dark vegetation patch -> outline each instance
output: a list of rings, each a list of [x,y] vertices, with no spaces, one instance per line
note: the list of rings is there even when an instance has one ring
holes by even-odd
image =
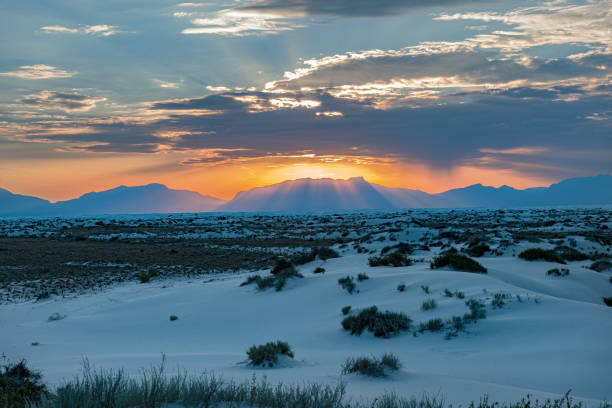
[[[42,383],[42,377],[40,373],[29,368],[25,359],[15,363],[5,361],[0,368],[0,407],[15,408],[20,408],[28,406],[28,403],[35,403],[40,402],[42,398],[49,395],[46,385]]]
[[[341,311],[343,315],[348,315],[350,313],[351,307],[352,306],[349,305],[342,307]]]
[[[436,308],[437,306],[437,304],[435,300],[433,299],[429,299],[431,300],[427,300],[422,303],[421,310],[426,311],[432,310]]]
[[[546,274],[548,276],[554,276],[561,277],[568,276],[569,274],[569,269],[565,268],[555,268],[548,270]]]
[[[323,273],[326,271],[324,268],[319,266],[320,267],[316,267],[313,272],[314,274],[318,274]]]
[[[383,255],[392,250],[395,252],[406,255],[409,255],[413,253],[413,249],[409,244],[405,243],[398,243],[398,244],[391,246],[385,246],[381,251],[381,255]]]
[[[277,341],[275,342],[269,342],[262,345],[252,345],[247,352],[247,355],[250,365],[257,366],[264,366],[273,367],[278,361],[278,356],[283,355],[294,359],[294,354],[287,342],[281,341]]]
[[[492,249],[486,244],[482,243],[478,243],[465,249],[465,251],[469,256],[474,257],[479,257],[483,256],[486,252],[490,251]]]
[[[148,283],[152,278],[160,276],[159,275],[159,270],[156,268],[149,268],[148,270],[142,271],[137,274],[137,277],[141,284],[142,283]]]
[[[603,297],[603,300],[606,305],[612,307],[612,297]]]
[[[447,266],[454,270],[458,271],[480,273],[487,273],[487,269],[481,265],[481,264],[467,256],[460,254],[455,250],[450,250],[442,253],[432,261],[430,265],[431,269],[435,269]]]
[[[571,247],[567,246],[558,246],[553,250],[558,256],[567,261],[580,261],[589,259],[589,256]]]
[[[533,261],[542,260],[550,262],[554,262],[562,264],[567,263],[553,250],[547,250],[540,248],[531,248],[523,251],[519,254],[519,258],[529,261]]]
[[[402,253],[397,251],[387,255],[373,256],[368,259],[369,266],[373,267],[382,266],[390,266],[397,267],[408,266],[412,265],[412,261],[408,257]]]
[[[303,278],[303,275],[297,272],[293,266],[283,269],[263,278],[259,275],[254,275],[247,277],[248,278],[239,285],[242,286],[247,286],[254,283],[259,290],[265,290],[274,287],[276,291],[281,291],[285,286],[289,279],[299,278]]]
[[[406,288],[406,285],[404,283],[400,283],[399,285],[398,283],[397,290],[400,292],[404,292]]]
[[[608,259],[601,259],[596,261],[588,267],[588,268],[597,272],[602,272],[612,268],[612,262]]]
[[[389,312],[391,311],[380,312],[376,306],[372,306],[362,310],[357,315],[349,316],[342,320],[342,325],[343,329],[349,331],[351,335],[361,335],[365,329],[373,333],[375,337],[379,337],[388,338],[398,334],[402,331],[409,330],[410,326],[412,322],[410,318],[403,313]]]
[[[397,357],[390,353],[385,353],[379,358],[373,357],[366,357],[348,358],[343,364],[341,373],[345,375],[354,373],[371,377],[383,377],[387,376],[389,371],[397,371],[402,367],[401,363]]]
[[[361,273],[357,275],[357,280],[360,282],[364,281],[369,279],[369,276],[367,274]]]
[[[342,278],[338,279],[338,284],[350,294],[354,293],[356,290],[356,285],[354,281],[354,277],[347,276]]]

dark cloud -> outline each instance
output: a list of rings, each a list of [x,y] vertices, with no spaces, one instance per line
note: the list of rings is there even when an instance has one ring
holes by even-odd
[[[612,152],[609,136],[612,130],[610,120],[592,120],[592,115],[611,105],[612,99],[609,95],[581,96],[578,100],[558,101],[558,94],[521,87],[497,94],[471,93],[466,103],[444,103],[427,105],[418,108],[402,107],[385,110],[373,109],[365,104],[334,97],[324,92],[307,93],[293,96],[318,101],[322,104],[315,109],[290,108],[253,112],[248,110],[248,102],[235,103],[234,97],[271,100],[279,95],[258,93],[216,95],[177,102],[160,103],[153,106],[172,112],[170,119],[162,119],[153,123],[139,125],[120,123],[93,126],[96,133],[72,134],[54,134],[48,138],[79,144],[86,150],[97,152],[154,152],[160,144],[176,151],[219,150],[237,149],[194,159],[183,164],[211,164],[234,158],[266,156],[280,154],[298,154],[306,149],[318,154],[355,154],[354,145],[361,154],[395,158],[401,161],[422,163],[440,169],[468,163],[476,163],[483,155],[481,149],[509,149],[517,147],[544,146],[561,153],[553,156],[544,153],[522,158],[533,165],[530,169],[534,173],[550,172],[552,168],[591,169],[595,172],[611,172],[612,166],[607,158]],[[185,109],[221,107],[226,99],[230,108],[216,115],[196,116],[181,114]],[[181,136],[168,139],[154,136],[161,129],[183,132]],[[316,111],[338,111],[344,113],[342,118],[316,117]],[[510,165],[507,159],[479,164],[493,166]],[[576,152],[587,149],[604,155],[577,156]]]
[[[291,16],[302,13],[310,15],[316,15],[340,17],[366,17],[394,15],[404,13],[411,9],[437,7],[447,7],[461,5],[474,5],[486,3],[494,3],[494,0],[433,0],[260,0],[249,6],[238,8],[240,10],[254,12],[274,12]]]
[[[93,97],[76,93],[70,93],[51,91],[43,91],[37,94],[32,94],[20,99],[19,102],[25,105],[45,110],[59,110],[67,112],[87,111],[95,107],[96,103],[104,100],[107,98]]]

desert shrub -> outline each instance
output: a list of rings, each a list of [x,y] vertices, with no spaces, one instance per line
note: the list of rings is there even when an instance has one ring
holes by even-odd
[[[425,285],[421,285],[421,287],[422,291],[426,294],[430,294],[430,291],[429,286]]]
[[[321,260],[325,260],[340,257],[340,255],[333,249],[329,247],[314,247],[316,248],[312,248],[311,252],[316,259],[317,255]]]
[[[278,355],[284,355],[291,358],[294,358],[294,354],[287,342],[279,341],[274,342],[270,342],[258,346],[254,345],[246,352],[251,365],[256,366],[267,366],[271,367],[278,362]]]
[[[482,301],[475,299],[470,299],[464,302],[468,307],[471,313],[466,313],[463,318],[465,322],[473,322],[482,319],[486,318],[486,312],[485,305]]]
[[[427,300],[422,303],[421,310],[426,311],[434,309],[437,307],[437,304],[435,300],[433,299],[429,299],[431,300]]]
[[[464,251],[470,256],[475,257],[479,257],[483,256],[485,252],[490,251],[491,248],[486,244],[485,244],[480,243],[469,247]]]
[[[142,283],[148,283],[152,278],[160,276],[159,275],[159,271],[155,268],[149,268],[148,270],[139,272],[137,275],[138,280]]]
[[[452,292],[447,288],[445,288],[443,294],[446,297],[452,297],[454,296],[453,292]]]
[[[481,264],[467,256],[455,252],[457,251],[447,251],[444,252],[434,259],[430,265],[431,269],[441,268],[439,267],[449,266],[453,269],[459,271],[479,273],[487,273],[487,269],[481,265]]]
[[[381,251],[381,255],[383,255],[392,250],[395,249],[395,252],[398,252],[402,254],[408,255],[412,254],[413,250],[413,249],[409,244],[405,243],[401,243],[391,246],[385,246]]]
[[[358,273],[357,280],[360,282],[366,280],[370,279],[369,278],[369,276],[367,274],[361,273],[359,275]]]
[[[610,262],[610,260],[605,259],[601,259],[596,261],[588,268],[597,272],[602,272],[608,269],[612,269],[612,262]]]
[[[456,290],[454,293],[457,298],[460,299],[464,299],[465,295],[464,292],[458,291]]]
[[[548,270],[546,274],[549,276],[558,276],[556,277],[568,276],[569,274],[569,269],[565,268],[555,268]]]
[[[48,317],[48,322],[57,321],[66,318],[66,315],[63,315],[57,312],[55,312]]]
[[[342,367],[342,374],[346,375],[347,374],[356,373],[362,375],[373,377],[383,377],[387,375],[386,370],[395,371],[399,370],[401,367],[401,363],[397,357],[390,353],[384,353],[380,359],[373,356],[371,357],[366,357],[348,358],[344,363]]]
[[[286,268],[280,271],[276,272],[276,274],[270,276],[264,277],[257,275],[253,275],[249,276],[246,280],[241,283],[240,286],[245,286],[250,285],[254,283],[257,285],[258,290],[263,290],[274,287],[277,291],[281,291],[287,283],[288,279],[297,278],[303,278],[303,275],[299,273],[291,266],[290,268]]]
[[[343,329],[349,331],[351,335],[360,335],[366,329],[374,334],[375,337],[382,337],[387,338],[399,334],[401,331],[410,329],[411,321],[404,313],[389,312],[391,311],[380,312],[376,306],[373,306],[362,310],[359,314],[347,317],[342,322]]]
[[[447,333],[447,338],[457,336],[459,332],[464,330],[465,326],[463,319],[461,316],[453,316],[451,319],[447,320],[446,324],[449,330]]]
[[[382,266],[391,266],[395,267],[408,266],[412,265],[412,261],[402,253],[398,251],[392,253],[387,255],[378,256],[373,256],[368,259],[369,266],[373,267]]]
[[[557,246],[554,250],[561,258],[567,261],[580,261],[590,259],[587,255],[571,247],[567,246]]]
[[[606,305],[612,307],[612,297],[603,297],[603,300]]]
[[[422,333],[422,332],[427,331],[436,332],[441,331],[444,327],[444,323],[442,319],[438,318],[434,318],[424,323],[420,323],[418,331]]]
[[[42,382],[42,378],[41,374],[28,368],[26,360],[22,360],[17,363],[5,362],[0,368],[0,407],[20,408],[28,406],[32,403],[40,402],[43,398],[49,395],[46,387]]]
[[[170,315],[169,319],[170,321],[174,321],[178,320],[178,316],[174,315]]]
[[[404,292],[406,288],[406,285],[404,283],[400,283],[399,285],[398,283],[397,290],[400,292]]]
[[[350,294],[352,294],[356,289],[356,285],[354,281],[354,278],[349,276],[345,276],[347,277],[341,278],[338,280],[338,284]]]
[[[347,315],[349,314],[352,307],[349,305],[342,307],[341,311],[343,315]]]
[[[550,262],[554,262],[562,264],[565,264],[565,262],[555,251],[551,250],[545,250],[541,248],[531,248],[523,251],[519,254],[519,258],[529,261],[544,260]]]
[[[502,308],[505,304],[504,300],[509,298],[512,297],[508,294],[500,293],[494,293],[491,302],[492,307],[495,308]]]
[[[286,408],[337,408],[344,407],[345,386],[341,384],[334,386],[330,386],[313,383],[298,385],[271,384],[264,378],[258,381],[254,375],[250,381],[240,381],[226,380],[212,373],[190,375],[184,370],[177,370],[176,374],[166,373],[162,362],[162,367],[153,367],[142,370],[141,375],[129,376],[122,370],[92,370],[87,363],[82,374],[61,385],[52,399],[45,399],[35,408],[110,408],[197,407],[263,407]]]
[[[289,261],[283,258],[279,258],[276,262],[274,266],[271,271],[272,274],[275,275],[280,273],[284,273],[291,270],[295,271],[293,264]]]
[[[319,266],[320,267],[316,267],[313,272],[313,273],[317,274],[326,272],[324,268]]]

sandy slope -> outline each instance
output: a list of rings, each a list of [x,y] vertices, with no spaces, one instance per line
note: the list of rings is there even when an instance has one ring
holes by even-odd
[[[545,271],[558,265],[541,262],[526,262],[510,256],[479,259],[489,270],[488,276],[444,270],[430,270],[427,263],[401,268],[369,268],[366,256],[347,253],[343,257],[325,262],[326,274],[313,276],[312,271],[319,261],[299,267],[306,278],[292,281],[283,292],[257,292],[254,287],[238,287],[244,276],[231,275],[212,281],[200,280],[125,284],[98,294],[69,299],[0,306],[0,351],[13,359],[26,357],[32,366],[42,369],[46,380],[54,384],[77,373],[83,356],[97,366],[126,368],[131,372],[161,361],[161,353],[165,353],[170,369],[178,365],[192,371],[212,370],[231,378],[248,379],[254,372],[273,381],[298,382],[313,380],[330,383],[346,381],[350,395],[370,397],[389,389],[408,395],[429,391],[442,393],[450,403],[465,403],[486,393],[497,400],[515,400],[529,393],[541,397],[564,393],[571,388],[574,396],[593,402],[612,399],[612,348],[612,309],[602,304],[601,297],[612,294],[609,273],[598,273],[582,268],[583,263],[573,262],[569,278],[545,277]],[[447,341],[442,333],[428,333],[415,337],[409,332],[390,339],[378,339],[367,333],[355,338],[341,329],[341,306],[352,305],[354,309],[376,305],[381,309],[406,312],[416,323],[432,318],[462,315],[467,311],[463,300],[442,297],[443,288],[464,291],[467,298],[489,299],[494,291],[521,295],[522,303],[514,298],[502,309],[487,308],[488,318],[468,327],[468,332]],[[388,379],[371,379],[339,375],[341,363],[349,356],[381,353],[389,350],[399,356],[405,367],[401,372]],[[296,354],[296,363],[291,367],[271,369],[252,369],[241,363],[249,346],[277,339],[289,341]],[[357,285],[361,293],[349,295],[337,284],[338,277],[366,272],[371,278]],[[432,297],[438,302],[437,310],[420,311],[421,302]],[[47,322],[47,317],[56,311],[67,316],[64,320]],[[398,292],[395,287],[403,281],[407,286],[405,293]],[[432,295],[423,294],[420,285],[429,285]],[[179,320],[170,323],[169,314],[178,314]]]

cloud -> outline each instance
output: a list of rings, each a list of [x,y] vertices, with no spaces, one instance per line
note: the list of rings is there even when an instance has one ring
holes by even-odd
[[[499,49],[503,52],[517,52],[528,48],[545,45],[574,44],[582,44],[599,46],[608,53],[612,52],[612,37],[609,30],[612,25],[612,13],[610,13],[610,2],[606,0],[594,0],[581,5],[568,4],[564,1],[546,2],[541,5],[523,8],[503,13],[485,12],[475,12],[448,14],[442,14],[434,20],[447,21],[460,20],[490,22],[496,22],[512,27],[510,31],[499,30],[486,34],[480,34],[467,40],[483,48],[494,48]]]
[[[466,4],[473,4],[475,0],[353,0],[349,2],[345,0],[260,0],[249,3],[245,6],[239,6],[218,11],[213,15],[194,12],[178,11],[173,16],[180,18],[189,17],[193,26],[182,30],[182,34],[210,34],[226,36],[243,36],[271,34],[303,28],[313,23],[312,17],[336,18],[345,17],[383,17],[403,14],[415,9],[438,7],[448,7]],[[178,7],[196,7],[196,5],[209,5],[205,3],[180,3]],[[496,0],[476,0],[476,2],[490,2]]]
[[[19,100],[20,103],[32,107],[43,110],[61,110],[67,112],[86,112],[94,108],[98,102],[104,101],[107,99],[103,97],[92,97],[76,93],[69,93],[50,91],[43,91],[36,94],[29,95]]]
[[[161,88],[170,89],[177,89],[181,87],[182,80],[180,81],[181,83],[166,81],[158,79],[153,79],[154,82],[158,84]]]
[[[0,76],[14,77],[22,79],[35,80],[41,79],[62,78],[69,78],[75,75],[77,72],[71,72],[47,65],[41,64],[31,65],[21,66],[16,70],[4,72],[0,72]]]
[[[114,35],[119,33],[118,27],[109,25],[102,24],[104,25],[88,25],[77,28],[72,28],[60,26],[47,26],[41,27],[41,30],[46,33],[66,33],[75,34],[96,35],[105,37]]]
[[[287,20],[283,17],[275,14],[246,12],[233,9],[225,9],[215,13],[213,17],[201,17],[190,19],[191,24],[195,26],[181,30],[183,34],[213,34],[225,36],[245,36],[259,34],[274,34],[283,31],[290,31],[304,26],[303,24]],[[192,16],[192,13],[175,13],[175,17],[185,17]]]
[[[290,17],[303,16],[361,17],[388,16],[402,14],[414,9],[438,7],[445,7],[469,4],[477,2],[485,3],[485,0],[480,1],[456,0],[356,0],[349,1],[342,0],[258,0],[247,6],[236,8],[240,11],[256,14],[272,14]],[[486,1],[491,4],[491,0]]]

